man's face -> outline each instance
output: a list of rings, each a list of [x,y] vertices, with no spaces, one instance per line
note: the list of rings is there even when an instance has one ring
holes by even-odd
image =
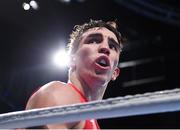
[[[74,61],[75,70],[80,78],[81,78],[86,82],[95,82],[103,84],[107,84],[111,79],[114,81],[119,74],[119,68],[117,67],[119,58],[120,50],[120,45],[115,34],[106,28],[102,27],[103,28],[96,27],[86,31],[81,37],[81,38],[78,49],[74,55]]]

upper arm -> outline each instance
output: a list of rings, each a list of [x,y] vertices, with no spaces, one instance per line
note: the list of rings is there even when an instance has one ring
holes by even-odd
[[[76,101],[77,103],[76,98],[73,98],[73,94],[70,92],[67,91],[69,90],[59,84],[54,83],[47,86],[43,87],[35,93],[32,95],[27,104],[26,109],[31,109],[47,107],[64,105],[71,104],[75,103]],[[46,128],[50,128],[54,129],[56,128],[63,129],[67,129],[73,127],[77,122],[75,123],[57,124],[49,124],[44,127]],[[68,97],[67,95],[68,93]],[[64,92],[65,91],[67,92]]]

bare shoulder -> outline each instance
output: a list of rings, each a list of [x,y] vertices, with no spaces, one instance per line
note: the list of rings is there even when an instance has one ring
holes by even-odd
[[[77,97],[69,86],[66,85],[68,84],[58,81],[53,81],[49,83],[48,83],[43,86],[36,92],[32,95],[28,101],[26,108],[27,109],[39,108],[43,107],[56,106],[61,105],[74,104],[79,102],[79,101],[78,97]]]

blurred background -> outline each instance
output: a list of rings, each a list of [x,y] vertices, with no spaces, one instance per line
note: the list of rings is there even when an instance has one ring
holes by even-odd
[[[119,26],[119,30],[128,40],[124,47],[121,57],[119,66],[121,69],[121,74],[116,81],[110,83],[108,88],[105,94],[104,99],[112,97],[124,96],[177,88],[180,88],[179,76],[180,68],[179,58],[180,50],[179,44],[180,42],[180,5],[177,0],[1,0],[0,3],[0,105],[0,113],[24,110],[27,100],[36,89],[50,81],[55,80],[67,81],[67,67],[62,68],[54,65],[53,56],[59,49],[65,48],[68,39],[74,25],[86,23],[91,19],[113,20],[117,19]],[[179,119],[180,121],[180,112],[169,112],[167,113],[155,114],[98,120],[101,128],[111,129],[116,128],[180,128]],[[63,63],[63,55],[58,60]]]

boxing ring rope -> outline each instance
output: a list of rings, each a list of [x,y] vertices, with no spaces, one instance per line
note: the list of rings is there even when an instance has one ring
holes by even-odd
[[[39,126],[47,124],[56,123],[61,123],[77,121],[89,119],[100,119],[118,117],[123,117],[128,116],[148,114],[157,113],[167,112],[180,111],[180,90],[179,88],[177,89],[169,90],[153,92],[149,93],[133,95],[134,96],[130,95],[124,97],[120,97],[108,99],[100,101],[95,101],[87,103],[82,104],[78,104],[63,106],[50,107],[46,108],[35,109],[24,111],[13,112],[2,114],[0,116],[0,128],[22,128],[35,126]]]

